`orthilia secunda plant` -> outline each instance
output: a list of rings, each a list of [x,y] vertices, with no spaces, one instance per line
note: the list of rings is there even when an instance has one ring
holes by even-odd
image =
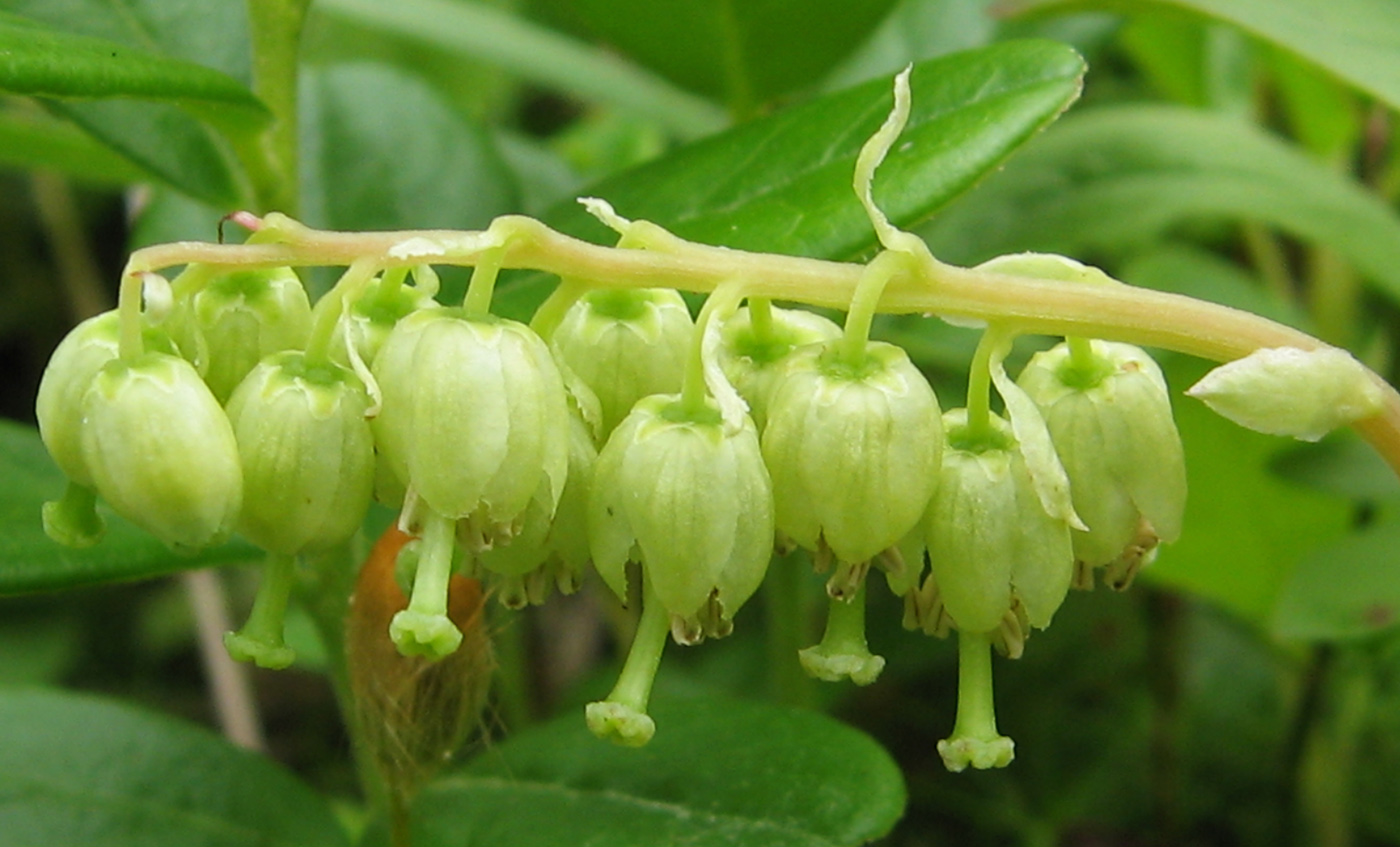
[[[295,659],[282,640],[282,613],[294,597],[343,611],[344,595],[328,597],[364,521],[371,490],[400,517],[360,587],[351,621],[363,660],[355,671],[361,698],[384,694],[369,680],[382,672],[424,723],[438,706],[456,715],[411,751],[415,762],[454,742],[464,700],[436,701],[428,681],[450,678],[461,656],[484,658],[479,625],[455,598],[475,577],[511,607],[580,587],[588,564],[625,603],[640,598],[635,637],[614,691],[585,710],[592,731],[627,745],[645,744],[658,729],[646,711],[666,639],[688,644],[729,634],[777,548],[801,547],[830,572],[827,632],[798,659],[814,676],[870,683],[882,668],[863,631],[869,567],[904,601],[906,627],[959,638],[958,718],[939,750],[950,770],[1006,766],[1015,748],[995,724],[992,652],[1021,656],[1032,631],[1050,624],[1072,583],[1090,586],[1097,571],[1120,588],[1183,530],[1184,473],[1166,382],[1139,344],[1226,362],[1187,392],[1243,426],[1306,439],[1352,424],[1400,471],[1400,395],[1347,353],[1263,318],[1174,295],[1132,288],[1064,257],[1019,254],[967,269],[945,264],[885,218],[871,198],[872,175],[908,117],[908,75],[899,76],[892,116],[861,152],[853,183],[882,249],[867,263],[823,261],[699,245],[589,198],[584,205],[619,234],[615,247],[580,242],[527,217],[502,216],[481,232],[336,233],[310,229],[280,214],[231,216],[253,233],[247,244],[162,244],[134,252],[122,277],[118,311],[79,325],[57,351],[44,378],[37,410],[44,441],[70,485],[43,513],[45,529],[62,544],[95,544],[106,506],[179,550],[200,550],[238,531],[270,556],[249,623],[227,640],[233,655],[273,668]],[[876,313],[924,314],[983,329],[964,407],[941,413],[932,388],[900,349],[868,338]],[[562,280],[527,326],[491,314],[492,291],[502,268],[541,270]],[[293,269],[344,267],[340,280],[307,314]],[[1017,336],[1064,337],[1011,378],[1004,364]],[[461,304],[439,303],[434,265],[475,268]],[[693,325],[676,292],[710,294]],[[845,326],[775,303],[846,311]],[[396,707],[382,699],[361,706],[371,716]],[[408,767],[385,751],[386,767]]]

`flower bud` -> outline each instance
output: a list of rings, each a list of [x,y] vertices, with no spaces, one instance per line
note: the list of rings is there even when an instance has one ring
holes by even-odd
[[[83,398],[99,371],[118,356],[119,316],[114,310],[87,319],[71,330],[55,350],[44,372],[38,391],[35,410],[41,438],[60,470],[73,482],[91,487],[92,478],[82,454]],[[143,338],[148,349],[174,354],[176,349],[167,336],[159,330],[147,329]]]
[[[715,407],[699,420],[681,408],[677,396],[659,395],[641,400],[609,439],[599,455],[589,509],[589,531],[593,560],[601,577],[621,597],[627,597],[625,564],[630,558],[640,561],[660,603],[669,612],[677,641],[687,642],[728,633],[733,613],[757,590],[771,556],[774,530],[771,485],[752,422],[745,418],[741,429],[727,432]]]
[[[169,354],[147,353],[131,362],[115,359],[102,368],[83,397],[82,407],[86,421],[82,434],[82,452],[98,492],[118,513],[150,532],[177,551],[194,551],[224,540],[234,528],[242,498],[242,480],[236,442],[226,414],[190,364]]]
[[[986,433],[972,433],[963,408],[946,413],[943,418],[947,441],[937,487],[929,506],[924,527],[931,572],[924,591],[935,592],[942,608],[960,632],[989,633],[1004,627],[1008,613],[1020,609],[1031,626],[1046,628],[1069,588],[1073,567],[1069,523],[1046,512],[1009,423],[993,415]],[[925,620],[926,629],[938,618],[936,612]]]
[[[1112,565],[1114,585],[1122,588],[1160,542],[1174,542],[1180,533],[1186,493],[1186,477],[1181,441],[1173,421],[1166,383],[1156,363],[1143,350],[1130,345],[1096,340],[1087,342],[1089,356],[1076,357],[1066,342],[1032,357],[1017,381],[1038,405],[1069,479],[1074,508],[1089,529],[1073,531],[1074,552],[1080,571],[1076,584],[1087,587],[1093,584],[1088,568]]]
[[[501,319],[469,320],[458,309],[438,308],[417,311],[400,321],[374,361],[373,372],[382,392],[382,410],[372,423],[377,445],[395,472],[434,512],[452,519],[470,518],[485,547],[494,538],[507,538],[519,531],[519,523],[545,476],[551,515],[562,490],[568,466],[568,410],[561,377],[544,343],[523,324]]]
[[[275,352],[304,347],[310,331],[310,305],[302,283],[290,267],[264,270],[240,270],[218,276],[192,297],[175,323],[178,342],[184,355],[193,361],[217,399],[224,403],[245,376],[266,356]]]
[[[934,491],[943,439],[939,407],[931,387],[900,348],[884,343],[868,343],[864,361],[857,369],[846,363],[836,342],[804,346],[793,352],[783,377],[769,398],[768,421],[762,437],[762,451],[773,480],[777,527],[805,549],[816,550],[823,541],[843,563],[866,562],[897,543],[918,524]]]
[[[1185,393],[1206,403],[1214,411],[1240,425],[1262,433],[1289,436],[1306,441],[1316,441],[1332,430],[1381,412],[1385,396],[1369,371],[1347,352],[1333,346],[1309,351],[1296,348],[1264,348],[1213,370]]]
[[[753,310],[747,307],[739,310],[721,327],[720,363],[725,375],[748,404],[756,425],[761,433],[766,425],[769,395],[779,381],[790,354],[798,347],[839,338],[843,332],[839,326],[825,317],[800,309],[781,309],[769,307],[769,322],[761,329],[754,326]]]
[[[268,357],[243,381],[228,402],[227,411],[238,445],[244,480],[244,502],[238,530],[252,542],[269,551],[291,555],[328,548],[349,539],[358,529],[369,506],[374,475],[373,439],[364,414],[369,402],[361,384],[349,370],[331,363],[311,365],[300,351],[288,351]]]
[[[674,392],[680,389],[694,324],[682,296],[672,289],[593,290],[573,304],[550,339],[563,362],[598,396],[604,435],[613,431],[639,399],[653,394]]]

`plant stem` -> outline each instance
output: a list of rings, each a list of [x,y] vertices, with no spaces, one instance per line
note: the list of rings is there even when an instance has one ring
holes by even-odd
[[[1001,338],[1000,333],[989,327],[983,334],[977,347],[970,367],[966,401],[966,439],[977,441],[989,436],[991,430],[990,415],[990,396],[991,390],[990,367],[990,359]]]
[[[755,339],[764,344],[772,339],[772,327],[773,323],[771,299],[763,297],[748,297],[747,302],[751,330]]]
[[[864,361],[869,331],[884,288],[896,272],[910,264],[910,256],[887,249],[868,264],[855,290],[846,319],[841,344],[842,358],[846,365],[854,369],[859,368]]]
[[[562,322],[568,311],[588,290],[588,286],[568,278],[564,278],[551,294],[537,308],[529,325],[540,338],[549,342],[554,332]]]
[[[641,617],[620,677],[606,700],[627,705],[639,713],[645,713],[656,674],[670,628],[669,613],[656,595],[649,578],[644,574],[643,603]]]
[[[471,320],[485,320],[489,315],[496,280],[500,271],[503,248],[497,247],[484,252],[476,264],[463,303],[463,310],[466,317]]]
[[[305,350],[306,362],[312,366],[324,364],[329,361],[330,349],[335,340],[335,334],[340,318],[348,309],[353,300],[373,278],[377,266],[372,260],[362,259],[352,264],[325,296],[332,298],[327,309],[317,309]]]
[[[310,0],[248,0],[248,6],[253,57],[253,91],[273,113],[272,122],[265,131],[258,147],[263,161],[259,163],[244,162],[254,174],[254,187],[260,207],[296,215],[298,207],[298,83],[300,38]]]
[[[706,409],[709,392],[705,382],[704,343],[707,328],[717,314],[722,318],[733,312],[743,298],[742,286],[738,283],[731,283],[717,288],[706,301],[697,318],[682,383],[681,406],[686,413],[693,415],[700,414]]]
[[[957,636],[959,653],[957,708],[952,738],[967,737],[981,739],[997,738],[993,691],[990,640],[987,634],[959,632]]]
[[[1230,361],[1267,347],[1293,347],[1309,351],[1326,346],[1314,337],[1253,314],[1175,294],[1122,285],[1068,285],[1063,282],[962,268],[930,260],[916,262],[892,276],[876,304],[880,312],[934,314],[954,320],[996,323],[1009,332],[1099,338],[1168,349],[1216,361]],[[501,266],[532,269],[574,278],[592,286],[652,288],[663,286],[691,292],[709,292],[726,282],[742,279],[748,295],[832,308],[848,307],[865,269],[858,264],[735,250],[679,241],[666,251],[622,250],[591,244],[563,235],[530,218],[511,216],[492,224],[509,230],[511,238]],[[232,267],[347,265],[364,256],[375,256],[383,268],[425,263],[472,265],[500,244],[477,232],[439,231],[346,233],[299,229],[282,244],[234,245],[183,243],[152,246],[132,253],[123,280],[124,290],[131,275],[193,261]],[[1384,411],[1353,425],[1400,474],[1400,395],[1379,376],[1372,376],[1385,395]]]

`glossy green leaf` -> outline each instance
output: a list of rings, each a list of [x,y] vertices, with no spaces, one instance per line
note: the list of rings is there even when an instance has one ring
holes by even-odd
[[[1000,7],[1007,12],[1075,10],[1089,8],[1138,13],[1146,8],[1166,8],[1183,9],[1230,23],[1266,41],[1273,42],[1311,60],[1347,82],[1393,106],[1400,106],[1400,19],[1392,0],[1002,0]]]
[[[875,80],[748,123],[591,186],[582,193],[607,199],[623,217],[651,220],[690,240],[730,247],[832,259],[850,259],[870,250],[876,238],[851,186],[856,154],[887,115],[892,99],[890,79]],[[907,128],[875,176],[875,202],[899,225],[908,226],[928,216],[1001,163],[1011,152],[1057,116],[1077,97],[1085,68],[1081,57],[1065,46],[1047,42],[1010,42],[916,64],[911,78],[912,111]],[[545,222],[568,233],[607,244],[616,237],[571,201],[544,215]],[[541,285],[507,294],[506,310],[519,313],[538,300]]]
[[[817,713],[758,703],[699,698],[653,704],[658,733],[648,746],[638,749],[617,747],[590,735],[580,713],[520,734],[479,757],[473,764],[431,785],[418,800],[413,811],[414,847],[487,844],[533,847],[591,844],[625,847],[684,844],[694,847],[820,847],[861,844],[887,833],[904,810],[905,790],[899,770],[886,752],[868,736]]]
[[[202,729],[126,706],[84,696],[36,690],[0,692],[0,840],[13,845],[83,845],[89,847],[337,847],[349,843],[322,798],[274,763],[240,749]]]
[[[119,42],[56,30],[16,16],[0,13],[0,90],[31,96],[62,98],[95,98],[118,97],[180,102],[197,102],[235,110],[244,120],[261,121],[271,116],[245,84],[219,71],[201,65],[152,52],[130,48]]]
[[[726,104],[740,115],[778,95],[807,86],[852,52],[893,6],[893,0],[803,0],[799,23],[789,0],[674,0],[662,4],[647,0],[570,0],[546,5],[565,20],[683,86]]]
[[[1279,636],[1288,639],[1328,641],[1366,637],[1400,623],[1400,571],[1395,556],[1400,548],[1400,521],[1390,519],[1312,552],[1301,561],[1283,586],[1271,622],[1273,631]]]
[[[310,223],[337,229],[484,228],[494,216],[516,210],[519,200],[515,181],[489,134],[480,125],[454,112],[434,90],[408,74],[385,65],[363,65],[330,67],[308,74],[303,92],[303,213]]]
[[[43,169],[55,171],[81,182],[119,186],[140,181],[146,178],[146,174],[127,160],[68,123],[40,113],[29,113],[14,109],[0,110],[0,165],[22,169]]]
[[[0,421],[0,478],[6,482],[0,488],[0,594],[62,589],[83,585],[142,578],[205,566],[212,563],[254,558],[260,554],[241,542],[207,551],[196,558],[177,556],[154,538],[103,509],[108,526],[106,538],[93,548],[76,550],[59,545],[44,534],[40,516],[42,502],[62,495],[65,481],[48,456],[35,430],[9,421]]]
[[[1350,503],[1284,482],[1269,471],[1270,459],[1293,442],[1245,430],[1212,413],[1197,401],[1179,395],[1206,372],[1208,364],[1174,355],[1163,364],[1173,395],[1173,408],[1185,448],[1188,477],[1188,496],[1181,540],[1163,548],[1157,561],[1143,572],[1146,578],[1200,595],[1261,625],[1267,622],[1285,580],[1303,554],[1345,534],[1350,515]]]
[[[1120,255],[1145,245],[1187,221],[1244,219],[1265,222],[1306,240],[1331,248],[1351,263],[1386,296],[1400,302],[1400,219],[1384,202],[1347,177],[1329,169],[1306,154],[1241,121],[1192,110],[1165,106],[1120,106],[1081,112],[1059,123],[996,176],[922,230],[935,254],[952,262],[975,263],[1003,253],[1025,250],[1052,251],[1085,258]]]

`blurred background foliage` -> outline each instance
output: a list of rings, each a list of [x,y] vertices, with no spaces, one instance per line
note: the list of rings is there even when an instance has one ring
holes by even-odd
[[[1067,253],[1133,283],[1222,302],[1307,329],[1392,377],[1400,272],[1400,143],[1400,8],[1391,0],[752,0],[501,0],[315,0],[301,51],[300,168],[296,186],[269,186],[237,168],[238,152],[173,104],[0,97],[0,388],[7,473],[0,499],[7,527],[33,527],[0,541],[0,560],[80,570],[82,563],[39,548],[37,500],[59,493],[31,434],[34,393],[48,354],[77,318],[111,306],[122,258],[133,246],[183,238],[212,239],[224,211],[279,203],[313,225],[343,229],[480,228],[501,213],[560,215],[595,182],[686,154],[688,144],[918,61],[1029,36],[1072,44],[1090,65],[1079,104],[1000,168],[918,225],[938,257],[965,264],[1024,249]],[[1305,447],[1242,431],[1177,397],[1191,486],[1185,533],[1125,595],[1076,594],[1019,662],[997,662],[1001,728],[1017,740],[1017,761],[1003,772],[948,775],[934,750],[953,722],[955,647],[901,631],[894,601],[871,607],[872,648],[890,662],[882,679],[867,690],[802,682],[785,647],[812,643],[821,582],[791,562],[776,562],[772,589],[743,614],[734,638],[668,657],[655,702],[724,696],[822,708],[875,737],[897,761],[908,787],[908,811],[882,843],[902,845],[1390,844],[1400,842],[1400,509],[1400,485],[1348,432]],[[0,686],[99,692],[198,722],[217,723],[195,625],[199,587],[184,577],[0,598]],[[562,713],[581,725],[580,704],[604,691],[618,661],[605,599],[596,591],[494,622],[503,668],[490,729],[513,734]],[[289,627],[302,660],[291,672],[252,674],[267,747],[359,827],[356,779],[314,625],[296,612]],[[0,11],[199,63],[248,82],[247,21],[241,3],[0,0]],[[924,318],[888,318],[876,332],[907,347],[948,406],[959,404],[975,334]],[[155,544],[117,531],[108,552],[128,563],[126,578],[178,569]],[[796,592],[808,632],[777,639],[772,591]],[[1161,360],[1176,391],[1205,373],[1204,363],[1165,353]],[[238,618],[252,598],[251,571],[219,575]],[[521,311],[540,291],[526,280],[501,295]],[[237,562],[249,551],[231,547],[212,558]],[[706,745],[703,721],[687,738]]]

